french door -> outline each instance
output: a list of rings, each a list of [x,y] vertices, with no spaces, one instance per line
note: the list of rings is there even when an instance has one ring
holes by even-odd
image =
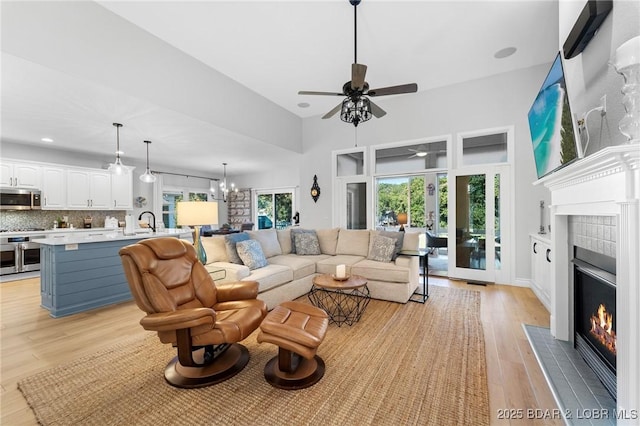
[[[449,276],[472,281],[489,282],[508,282],[510,261],[509,257],[511,241],[510,228],[506,219],[510,217],[508,200],[509,189],[508,166],[494,166],[461,170],[454,173],[450,188],[451,193],[449,216],[450,225],[449,230],[449,247],[453,255],[449,257]]]
[[[360,177],[351,177],[347,178],[335,178],[334,205],[339,207],[334,210],[333,223],[337,226],[349,229],[366,229],[370,228],[369,217],[370,206],[371,194],[368,194],[370,186],[364,178]]]

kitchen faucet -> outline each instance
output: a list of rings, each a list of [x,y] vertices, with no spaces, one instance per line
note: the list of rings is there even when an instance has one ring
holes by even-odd
[[[139,214],[138,220],[141,220],[143,215],[146,213],[150,214],[152,216],[153,220],[153,222],[151,222],[150,221],[149,226],[155,234],[156,231],[155,226],[156,219],[155,218],[155,214],[151,211],[145,211]]]

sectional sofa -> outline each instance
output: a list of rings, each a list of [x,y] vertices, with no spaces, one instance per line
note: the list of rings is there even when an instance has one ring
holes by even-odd
[[[419,234],[334,228],[330,229],[308,230],[290,228],[283,230],[259,230],[224,236],[203,237],[202,242],[207,255],[206,269],[216,277],[220,277],[220,271],[224,270],[223,279],[218,278],[218,282],[254,280],[259,283],[259,298],[265,301],[270,309],[284,301],[292,300],[309,292],[314,277],[320,274],[335,274],[337,265],[344,264],[348,273],[367,277],[371,297],[405,304],[418,286],[419,274],[419,262],[417,257],[398,255],[399,250],[417,250]],[[238,259],[238,251],[242,254],[245,248],[257,248],[265,256],[256,263],[253,259]],[[393,252],[389,260],[388,247],[394,243]]]

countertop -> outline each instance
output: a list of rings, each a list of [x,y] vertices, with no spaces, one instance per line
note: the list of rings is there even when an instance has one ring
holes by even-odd
[[[116,229],[107,229],[94,228],[90,229],[83,229],[75,231],[92,231],[90,232],[75,232],[71,229],[63,229],[58,232],[50,233],[44,238],[38,238],[30,240],[33,242],[46,245],[60,245],[90,243],[149,238],[167,237],[170,236],[191,240],[192,231],[188,229],[167,229],[157,232],[153,232],[149,229],[136,229],[135,233],[131,235],[124,235],[122,228]],[[34,231],[31,235],[43,235],[43,231]],[[19,235],[25,235],[24,232]]]
[[[34,236],[51,235],[71,233],[82,233],[99,232],[118,231],[118,230],[122,233],[122,228],[54,228],[56,229],[51,229],[36,231],[23,231],[1,232],[0,237],[20,237],[27,236],[29,237]]]

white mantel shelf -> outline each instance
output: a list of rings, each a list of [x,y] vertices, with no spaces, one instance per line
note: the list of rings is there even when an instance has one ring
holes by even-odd
[[[601,216],[615,216],[617,225],[616,247],[617,290],[616,295],[617,371],[617,404],[619,410],[640,410],[640,218],[640,143],[631,143],[606,148],[566,166],[558,171],[535,182],[548,188],[551,193],[551,202],[552,250],[555,254],[554,269],[551,274],[551,332],[557,339],[573,341],[573,270],[572,266],[573,248],[569,246],[568,217],[572,215]],[[634,419],[630,424],[634,424],[639,419]],[[623,420],[617,424],[628,424]]]

